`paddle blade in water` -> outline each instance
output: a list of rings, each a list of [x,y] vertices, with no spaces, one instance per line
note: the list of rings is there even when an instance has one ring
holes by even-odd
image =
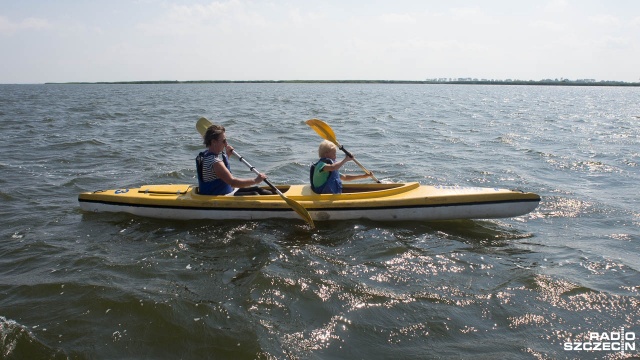
[[[312,230],[316,227],[313,220],[307,210],[301,205],[297,202],[284,196],[284,195],[280,193],[282,197],[285,201],[300,217],[308,223]]]

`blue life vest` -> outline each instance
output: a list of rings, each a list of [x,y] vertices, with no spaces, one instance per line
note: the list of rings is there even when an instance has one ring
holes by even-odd
[[[204,181],[203,170],[203,165],[206,157],[212,157],[220,155],[212,153],[207,150],[203,152],[200,152],[196,159],[199,187],[199,194],[206,195],[223,195],[231,193],[233,189],[229,184],[218,178],[208,181]],[[231,171],[227,156],[222,152],[222,157],[225,167]]]
[[[342,183],[339,171],[333,171],[323,174],[322,171],[324,165],[318,166],[321,162],[325,164],[333,164],[334,160],[327,158],[323,158],[310,166],[310,184],[313,191],[318,194],[342,194]]]

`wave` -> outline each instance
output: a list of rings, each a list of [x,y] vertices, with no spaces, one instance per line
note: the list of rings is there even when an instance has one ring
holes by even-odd
[[[61,350],[50,347],[42,342],[26,327],[12,320],[7,319],[0,315],[0,357],[3,359],[67,359],[68,357]]]

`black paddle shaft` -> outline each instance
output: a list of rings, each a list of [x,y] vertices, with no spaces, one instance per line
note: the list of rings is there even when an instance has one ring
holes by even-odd
[[[348,157],[353,158],[353,156],[349,151],[344,148],[344,146],[340,145],[339,149],[343,151]]]
[[[239,161],[243,162],[246,166],[248,166],[251,171],[258,175],[260,174],[259,171],[246,160],[235,150],[231,152],[236,155],[239,159]],[[268,185],[275,191],[279,193],[281,192],[268,180],[266,179],[262,180]]]
[[[378,183],[381,183],[381,181],[376,178],[373,174],[373,173],[364,168],[364,166],[357,161],[350,152],[345,149],[344,146],[340,145],[339,148],[341,150],[349,157],[352,158],[355,163],[367,174],[371,175],[374,180]]]

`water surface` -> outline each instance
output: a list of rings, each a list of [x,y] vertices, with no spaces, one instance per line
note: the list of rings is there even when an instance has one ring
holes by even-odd
[[[343,84],[178,84],[170,85],[0,85],[0,201],[0,352],[3,358],[99,359],[126,358],[494,358],[621,358],[639,351],[567,351],[564,344],[588,340],[590,331],[640,333],[640,207],[638,191],[640,180],[640,96],[636,88],[582,87]],[[379,178],[392,182],[515,188],[538,193],[543,199],[538,209],[524,216],[499,220],[387,223],[360,221],[318,223],[318,229],[310,232],[301,221],[162,221],[121,214],[89,214],[79,211],[77,196],[81,191],[169,183],[196,183],[194,158],[203,146],[194,126],[200,115],[225,125],[230,143],[276,184],[305,183],[320,139],[303,121],[318,117],[331,125],[339,141]],[[231,162],[236,176],[251,176],[241,163]],[[360,168],[350,163],[344,171],[357,174]]]

